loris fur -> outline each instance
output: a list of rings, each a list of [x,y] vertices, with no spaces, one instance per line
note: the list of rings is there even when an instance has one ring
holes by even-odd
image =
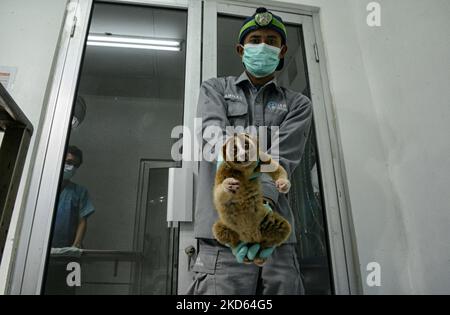
[[[263,202],[263,197],[259,178],[251,179],[255,172],[259,172],[262,165],[268,165],[273,172],[267,173],[273,179],[279,192],[287,194],[291,186],[285,169],[268,155],[259,150],[257,141],[247,134],[239,134],[232,137],[222,146],[222,154],[224,161],[217,170],[215,179],[214,194],[214,203],[220,219],[213,225],[213,233],[218,242],[225,245],[237,246],[242,241],[248,243],[259,243],[262,249],[282,244],[287,240],[291,232],[291,227],[288,221],[275,211],[268,211]],[[256,151],[256,159],[250,155]]]

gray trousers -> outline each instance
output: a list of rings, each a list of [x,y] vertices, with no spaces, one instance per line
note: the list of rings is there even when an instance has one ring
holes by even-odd
[[[263,267],[259,267],[253,264],[249,265],[238,263],[235,257],[229,248],[223,246],[212,240],[200,240],[198,254],[192,269],[194,276],[193,282],[189,288],[187,294],[194,295],[300,295],[304,294],[304,290],[301,278],[299,266],[293,244],[285,244],[277,248],[267,261]]]

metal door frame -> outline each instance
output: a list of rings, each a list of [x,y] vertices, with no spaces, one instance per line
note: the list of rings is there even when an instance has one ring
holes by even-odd
[[[217,14],[222,14],[238,16],[251,16],[257,7],[264,6],[273,12],[280,15],[285,22],[302,25],[305,44],[306,58],[315,121],[315,128],[320,159],[321,178],[324,197],[332,273],[332,282],[335,294],[358,294],[362,292],[360,281],[360,274],[350,209],[348,189],[346,183],[342,151],[337,130],[335,112],[331,100],[326,69],[324,50],[320,30],[319,8],[271,1],[262,1],[208,0],[204,2],[203,55],[203,80],[217,76]]]
[[[51,76],[52,82],[47,101],[48,105],[38,146],[36,161],[31,176],[30,189],[26,198],[23,221],[21,225],[20,238],[13,255],[14,263],[8,275],[6,292],[10,294],[21,294],[32,295],[41,293],[47,255],[55,202],[62,163],[70,122],[72,107],[75,96],[94,0],[67,0],[65,19],[58,43],[58,50]],[[189,126],[194,124],[195,110],[200,85],[201,31],[201,0],[98,0],[102,2],[184,9],[188,12],[184,116],[184,124]],[[192,239],[192,224],[180,225],[180,239],[184,238],[183,234],[185,229],[189,239]],[[181,177],[188,176],[192,169],[192,163],[183,163],[182,172],[176,175]],[[187,267],[187,263],[179,262],[179,268]],[[182,181],[181,185],[177,188],[183,188]]]

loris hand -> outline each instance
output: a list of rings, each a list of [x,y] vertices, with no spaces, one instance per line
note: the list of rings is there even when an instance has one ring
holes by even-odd
[[[226,178],[222,183],[223,188],[225,192],[232,193],[234,194],[235,193],[239,190],[240,184],[241,183],[237,180],[233,178]]]
[[[288,193],[291,187],[291,184],[289,180],[281,178],[276,181],[276,187],[279,192],[284,194]]]

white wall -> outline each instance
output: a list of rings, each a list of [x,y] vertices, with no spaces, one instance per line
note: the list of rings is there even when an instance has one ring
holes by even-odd
[[[26,178],[33,160],[33,148],[35,143],[36,135],[39,131],[39,122],[44,108],[43,104],[50,73],[65,10],[66,1],[54,0],[31,1],[27,0],[0,0],[0,65],[18,68],[14,84],[10,92],[18,105],[35,127],[35,132],[33,136],[27,160],[25,165],[23,178]],[[0,267],[0,294],[4,292],[7,273],[11,262],[11,255],[13,248],[16,244],[14,237],[17,228],[18,212],[22,204],[25,185],[24,180],[19,188],[18,196],[5,250]]]
[[[358,12],[362,12],[363,8],[359,1],[354,1],[353,10],[355,17],[361,17],[356,22],[363,60],[370,86],[373,105],[376,111],[386,157],[386,163],[391,181],[395,207],[401,210],[401,217],[407,234],[407,254],[413,292],[423,294],[437,294],[450,293],[450,215],[449,211],[450,197],[447,190],[450,185],[450,142],[448,138],[450,131],[450,88],[450,39],[448,35],[450,10],[450,2],[446,0],[423,1],[419,0],[399,0],[393,1],[381,0],[382,12],[382,27],[375,29],[364,27],[364,21]]]
[[[45,93],[62,20],[66,1],[56,0],[33,1],[21,0],[1,0],[0,5],[0,40],[2,48],[0,52],[0,65],[14,67],[18,69],[11,93],[16,102],[35,127],[38,123],[42,109],[42,104]]]

